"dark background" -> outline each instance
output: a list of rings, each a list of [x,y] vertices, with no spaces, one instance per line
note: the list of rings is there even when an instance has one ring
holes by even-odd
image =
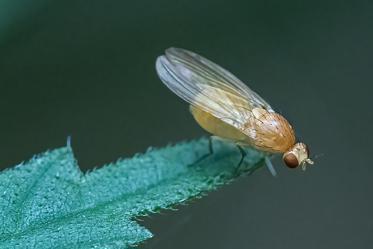
[[[168,143],[199,137],[205,134],[192,119],[186,104],[165,88],[156,76],[153,61],[169,46],[183,47],[197,52],[226,67],[259,93],[292,122],[298,134],[310,147],[313,154],[323,154],[308,171],[287,170],[278,158],[274,162],[280,177],[274,178],[264,169],[221,189],[205,198],[180,207],[178,212],[165,211],[140,222],[155,233],[155,238],[144,243],[140,248],[336,248],[372,248],[373,238],[373,191],[371,154],[372,150],[372,46],[373,4],[369,1],[215,1],[166,0],[150,1],[48,0],[20,1],[5,0],[0,2],[0,168],[9,167],[29,158],[36,153],[65,145],[67,136],[71,134],[73,147],[82,170],[86,170],[117,159],[145,151],[148,146],[163,146]]]

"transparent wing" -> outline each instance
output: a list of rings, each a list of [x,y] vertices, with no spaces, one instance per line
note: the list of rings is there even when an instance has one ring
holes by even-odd
[[[249,101],[251,107],[263,107],[269,111],[273,111],[270,105],[254,91],[228,71],[211,61],[197,54],[190,51],[178,48],[170,48],[166,50],[166,56],[175,67],[181,69],[180,72],[185,73],[186,79],[191,79],[198,80],[201,84],[205,83],[212,86],[231,92],[236,95],[241,96]]]
[[[184,100],[197,107],[208,112],[226,122],[240,129],[251,114],[251,110],[256,107],[264,108],[270,111],[273,111],[269,104],[232,74],[216,64],[192,52],[186,50],[175,48],[170,48],[166,50],[166,55],[158,57],[156,64],[157,71],[160,78],[166,86]]]

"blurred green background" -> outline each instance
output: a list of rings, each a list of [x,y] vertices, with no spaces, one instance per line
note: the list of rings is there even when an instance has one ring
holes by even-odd
[[[75,154],[83,171],[123,157],[129,157],[135,153],[145,151],[148,146],[163,146],[170,142],[199,137],[205,134],[192,119],[186,104],[162,85],[155,72],[154,61],[169,46],[183,47],[199,53],[227,68],[259,93],[292,122],[299,137],[309,145],[313,154],[325,154],[316,160],[316,165],[305,172],[285,168],[278,157],[274,162],[280,176],[274,179],[265,168],[199,200],[180,207],[178,212],[167,211],[142,219],[141,223],[151,229],[157,235],[139,248],[212,248],[216,249],[257,248],[370,248],[373,242],[373,191],[372,139],[371,128],[373,120],[372,104],[373,6],[372,1],[209,1],[165,0],[151,1],[45,0],[23,1],[1,0],[0,5],[0,152],[0,168],[10,167],[40,152],[65,145],[67,136],[71,135]]]

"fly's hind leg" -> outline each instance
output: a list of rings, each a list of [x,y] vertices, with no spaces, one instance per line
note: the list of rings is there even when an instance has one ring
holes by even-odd
[[[194,162],[192,165],[195,165],[199,163],[207,158],[212,155],[214,151],[213,150],[213,136],[210,136],[208,139],[208,149],[209,151]]]

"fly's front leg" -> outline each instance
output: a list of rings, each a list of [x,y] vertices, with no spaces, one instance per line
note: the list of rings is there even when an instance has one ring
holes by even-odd
[[[269,157],[269,156],[268,154],[265,158],[265,163],[268,169],[272,175],[272,176],[276,177],[274,176],[277,176],[277,173]]]

